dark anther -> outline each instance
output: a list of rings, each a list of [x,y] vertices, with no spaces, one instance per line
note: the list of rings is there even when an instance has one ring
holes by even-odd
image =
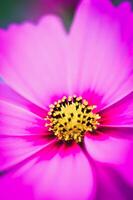
[[[91,109],[87,109],[86,112],[87,113],[91,112]]]
[[[61,125],[60,123],[59,127],[63,127],[62,123]]]
[[[76,121],[79,123],[82,121],[78,120]]]
[[[76,100],[76,97],[73,97],[73,101],[75,104]]]
[[[82,103],[82,99],[77,101],[79,102],[78,103],[82,104],[80,103]]]
[[[69,105],[72,104],[72,100],[70,100],[68,101]]]
[[[80,99],[78,100],[77,98],[77,102],[81,104],[82,103],[82,99]]]
[[[91,117],[88,117],[87,120],[91,120]]]
[[[87,122],[86,126],[90,126],[92,124],[89,122]]]
[[[65,132],[66,130],[64,127],[62,131]]]
[[[84,114],[84,108],[83,108],[81,110]]]
[[[82,121],[82,124],[85,124],[85,121]]]
[[[65,117],[65,114],[63,112],[62,117]]]
[[[61,108],[59,106],[58,111],[61,111]]]
[[[59,110],[58,109],[56,106],[52,109],[55,111]]]
[[[86,118],[88,116],[84,115],[83,114],[83,118]]]
[[[82,114],[78,114],[78,117],[82,116],[80,115]]]
[[[56,115],[55,118],[58,118],[56,119],[61,118],[61,115],[60,114]]]
[[[58,122],[53,123],[54,126],[58,124],[60,122],[56,121]]]
[[[60,103],[63,103],[67,104],[67,99],[66,98]]]
[[[67,102],[63,101],[65,102],[62,102],[62,104],[65,108],[67,103]]]
[[[78,104],[76,107],[76,111],[79,107],[79,106]]]
[[[69,123],[71,120],[71,118],[68,118]]]
[[[67,122],[65,122],[64,124],[66,127],[67,123]]]
[[[73,113],[70,114],[72,118],[74,115]]]

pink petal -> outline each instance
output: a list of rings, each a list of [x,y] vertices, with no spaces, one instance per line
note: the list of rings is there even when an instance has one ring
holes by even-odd
[[[132,199],[133,192],[131,186],[126,183],[120,174],[116,171],[115,166],[113,169],[110,165],[106,165],[102,163],[98,163],[94,166],[96,167],[97,177],[97,187],[96,196],[95,200],[115,200],[119,200]]]
[[[27,160],[33,157],[45,148],[55,142],[54,140],[47,140],[49,139],[42,137],[43,138],[39,138],[35,136],[30,136],[16,137],[18,136],[11,137],[7,136],[9,137],[1,137],[0,140],[0,150],[1,154],[0,159],[0,172],[4,173],[8,171],[13,168],[17,167],[19,164],[27,162]]]
[[[66,46],[65,31],[60,20],[57,17],[47,16],[40,21],[38,25],[33,25],[29,23],[25,23],[22,25],[11,25],[7,31],[0,30],[0,44],[1,42],[0,51],[1,66],[0,71],[2,77],[10,86],[20,94],[32,102],[40,106],[44,107],[50,103],[52,97],[56,95],[64,95],[67,89],[66,84],[67,83],[65,54],[66,54]]]
[[[116,167],[116,169],[121,175],[125,181],[133,187],[133,148],[132,148],[127,156],[126,162],[125,163],[127,164],[120,165]]]
[[[46,132],[44,125],[44,119],[42,119],[46,116],[46,111],[39,109],[36,105],[35,107],[32,103],[28,102],[11,90],[4,84],[0,84],[0,92],[1,90],[0,97],[0,134],[3,135],[15,136],[32,135],[37,135],[38,137]],[[38,115],[43,115],[43,118],[40,116]]]
[[[129,50],[128,41],[123,37],[123,33],[121,25],[121,22],[118,17],[118,13],[114,11],[115,7],[111,6],[110,3],[104,5],[101,1],[83,1],[79,7],[77,12],[73,23],[71,27],[70,36],[69,51],[70,49],[69,57],[70,55],[69,64],[69,89],[72,85],[71,93],[76,93],[77,90],[80,95],[86,96],[91,102],[91,98],[95,98],[95,96],[90,96],[91,93],[95,93],[101,97],[101,105],[97,102],[98,105],[102,107],[117,101],[129,93],[132,89],[133,78],[131,74],[132,66],[132,57]],[[105,2],[110,2],[108,1],[102,1]]]
[[[133,24],[133,15],[131,6],[130,2],[124,1],[126,2],[123,2],[119,5],[117,10],[118,12],[118,18],[120,19],[122,27],[123,34],[124,38],[128,41],[129,47],[131,44],[131,51],[133,54],[133,48],[132,50],[133,44],[133,27],[130,25]]]
[[[10,88],[9,86],[2,82],[0,84],[0,99],[3,101],[5,101],[9,103],[14,104],[17,106],[19,106],[24,109],[30,111],[35,114],[41,117],[44,117],[46,114],[48,110],[46,109],[48,108],[43,109],[40,107],[32,103],[28,100],[23,97]]]
[[[95,191],[93,176],[91,167],[84,155],[80,149],[77,145],[65,147],[64,145],[60,148],[59,152],[49,159],[42,159],[33,167],[24,175],[25,177],[25,182],[28,184],[32,184],[35,195],[38,200],[43,199],[51,199],[58,200],[67,199],[74,200],[78,199],[87,200],[91,199],[94,194],[94,189]]]
[[[23,182],[22,178],[18,177],[13,177],[11,173],[10,175],[4,176],[0,178],[0,194],[1,200],[10,200],[8,199],[19,200],[17,199],[22,200],[26,199],[30,200],[34,200],[34,197],[32,189],[30,186],[25,186]]]
[[[131,140],[133,140],[133,127],[128,126],[130,127],[128,127],[124,126],[126,127],[120,126],[102,126],[104,127],[99,127],[99,135],[99,137],[101,133],[100,132],[102,132],[105,136],[105,137],[109,136],[117,138],[121,138]]]
[[[101,126],[109,127],[107,126],[122,127],[133,127],[133,92],[131,93],[122,99],[118,102],[107,108],[101,112],[100,111],[101,118],[101,122],[100,120]]]
[[[101,134],[101,135],[89,137],[87,135],[85,138],[85,145],[88,152],[92,158],[98,161],[106,163],[119,164],[126,164],[126,160],[129,152],[130,152],[132,145],[132,141],[130,141],[126,139],[119,138],[115,138],[110,136],[106,136]],[[115,131],[114,134],[115,136]],[[117,135],[117,132],[116,133]]]
[[[7,158],[11,158],[14,163],[14,165],[9,165],[11,162],[9,164],[9,160],[8,160],[8,168],[2,169],[3,165],[1,166],[0,171],[1,178],[0,179],[0,195],[2,199],[7,199],[7,200],[11,198],[15,200],[22,199],[36,200],[39,198],[35,197],[33,188],[32,184],[27,184],[25,181],[25,175],[27,171],[31,172],[34,165],[36,165],[37,162],[40,158],[40,154],[44,160],[44,154],[46,159],[50,158],[50,156],[53,156],[53,153],[57,152],[57,147],[56,145],[52,143],[48,144],[49,143],[45,144],[46,141],[43,141],[43,144],[40,149],[38,142],[38,146],[37,148],[37,143],[32,141],[31,142],[32,143],[31,148],[27,148],[29,143],[29,147],[30,146],[30,139],[28,142],[28,137],[26,141],[26,138],[15,140],[18,138],[14,138],[16,139],[9,145],[9,140],[8,143],[8,149],[4,153],[6,157]],[[17,155],[18,157],[18,162],[15,164],[14,160],[17,159]],[[3,159],[4,163],[5,164],[7,160]],[[5,145],[3,146],[6,146],[6,140],[4,140]],[[27,151],[29,152],[25,154],[26,150]],[[15,142],[15,147],[14,145]]]

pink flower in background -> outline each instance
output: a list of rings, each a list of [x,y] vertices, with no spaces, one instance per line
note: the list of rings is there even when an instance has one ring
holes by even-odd
[[[14,199],[43,200],[83,200],[132,199],[133,173],[133,133],[133,97],[132,88],[133,84],[132,71],[132,39],[133,35],[132,24],[133,17],[128,3],[123,3],[117,8],[113,7],[111,3],[105,0],[100,0],[86,1],[84,0],[78,8],[69,33],[66,32],[61,20],[55,16],[46,16],[36,25],[25,23],[22,25],[12,25],[5,31],[0,29],[0,72],[2,77],[6,84],[0,84],[0,111],[1,115],[0,122],[0,150],[1,154],[0,161],[0,194],[2,200]]]
[[[46,11],[46,12],[48,11],[52,12],[51,11],[57,12],[58,10],[71,8],[75,8],[80,1],[78,0],[62,0],[64,1],[60,0],[56,0],[56,2],[53,0],[39,0],[40,3]]]
[[[45,14],[53,13],[62,17],[67,25],[67,23],[69,24],[73,14],[80,1],[80,0],[48,0],[37,0],[30,4],[30,8],[28,10],[27,16],[28,16],[32,19],[37,20],[41,16]]]

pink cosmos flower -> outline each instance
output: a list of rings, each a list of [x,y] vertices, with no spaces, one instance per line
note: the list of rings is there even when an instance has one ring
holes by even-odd
[[[133,116],[132,67],[133,63],[132,59],[133,19],[129,4],[125,3],[116,8],[108,1],[84,0],[79,7],[77,11],[69,32],[67,33],[60,19],[54,16],[46,16],[36,25],[25,23],[22,25],[12,25],[5,31],[0,29],[0,72],[2,77],[7,84],[1,84],[0,103],[0,111],[1,115],[0,122],[0,170],[1,174],[0,183],[0,195],[2,200],[14,199],[43,200],[105,200],[110,199],[119,200],[132,199],[133,173]]]

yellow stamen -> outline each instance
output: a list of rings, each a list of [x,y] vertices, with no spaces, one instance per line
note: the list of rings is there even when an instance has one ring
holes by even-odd
[[[94,113],[93,110],[97,107],[94,105],[88,105],[88,101],[84,99],[81,98],[83,97],[78,97],[76,95],[72,96],[69,96],[68,99],[65,95],[62,99],[55,103],[50,105],[50,111],[48,112],[48,116],[44,119],[48,122],[44,126],[49,127],[48,130],[53,132],[56,137],[60,140],[68,141],[73,140],[77,142],[78,143],[82,142],[85,133],[88,132],[94,132],[99,124],[98,119],[99,121],[100,117],[99,114]]]

